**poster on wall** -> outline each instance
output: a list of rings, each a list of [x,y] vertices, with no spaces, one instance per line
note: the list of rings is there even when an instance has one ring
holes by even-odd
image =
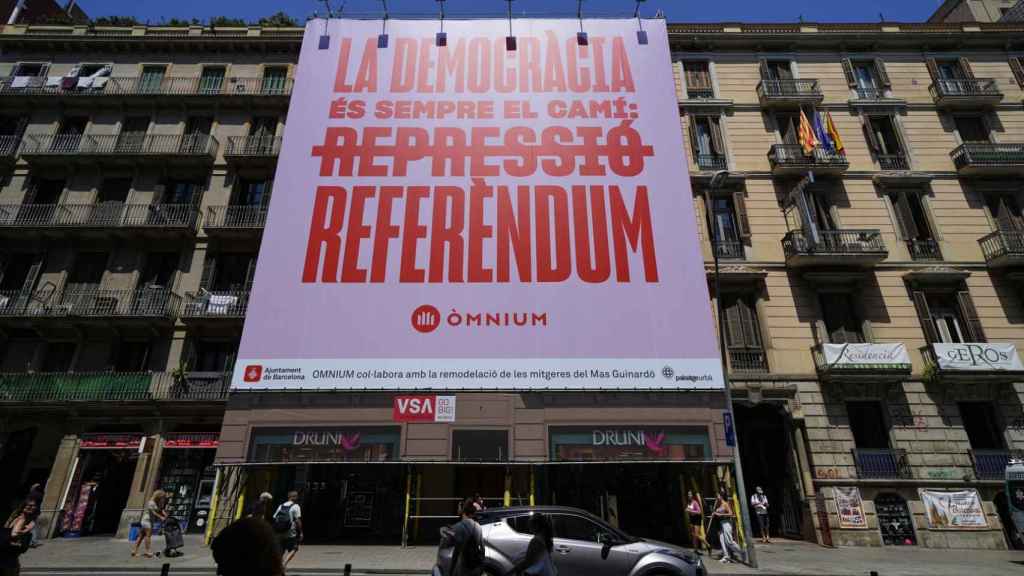
[[[589,42],[578,43],[579,20],[515,19],[511,46],[507,21],[490,19],[445,22],[446,42],[436,42],[437,22],[414,20],[377,21],[334,19],[307,23],[263,242],[233,382],[234,390],[311,389],[447,390],[456,389],[720,389],[723,384],[681,130],[664,19],[642,22],[649,41],[639,41],[636,20],[598,19],[582,21]]]
[[[858,487],[834,487],[833,491],[839,519],[839,529],[867,529],[868,525],[860,493]]]
[[[918,489],[923,504],[930,529],[986,529],[988,525],[979,494],[976,489],[969,489],[953,491]]]

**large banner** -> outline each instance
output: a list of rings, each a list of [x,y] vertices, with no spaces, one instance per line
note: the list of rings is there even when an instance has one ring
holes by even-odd
[[[969,489],[954,491],[946,491],[919,489],[919,493],[923,504],[930,529],[983,529],[988,527],[987,521],[977,489]]]
[[[1024,371],[1024,367],[1018,354],[1015,345],[1011,343],[961,343],[957,344],[935,343],[933,347],[940,370],[965,371]]]
[[[384,38],[381,21],[323,20],[307,24],[270,210],[233,383],[234,389],[721,389],[721,372],[695,218],[664,20],[644,22],[649,43],[639,43],[636,20],[586,20],[587,44],[579,43],[577,20],[514,20],[515,46],[507,44],[507,20],[446,21],[446,43],[436,40],[437,22],[388,20]]]
[[[837,487],[833,488],[834,495],[839,521],[839,529],[867,529],[868,525],[860,493],[858,487]]]

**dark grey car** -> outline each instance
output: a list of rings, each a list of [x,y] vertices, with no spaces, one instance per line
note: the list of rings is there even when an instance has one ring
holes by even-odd
[[[553,559],[560,576],[705,576],[705,569],[700,557],[685,549],[669,544],[629,536],[587,512],[572,508],[552,506],[495,508],[478,513],[477,520],[482,525],[486,554],[484,574],[491,576],[505,576],[516,562],[524,557],[531,537],[528,527],[530,514],[539,513],[549,515],[554,531]],[[453,549],[449,529],[445,528],[442,532],[442,539],[433,576],[448,576],[448,569]]]

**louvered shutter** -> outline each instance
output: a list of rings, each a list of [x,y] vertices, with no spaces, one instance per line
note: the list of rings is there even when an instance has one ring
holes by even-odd
[[[761,340],[756,315],[756,308],[747,302],[746,298],[738,298],[737,302],[739,307],[745,345],[749,348],[761,348]]]
[[[934,343],[940,341],[935,325],[932,318],[926,295],[923,291],[913,291],[913,300],[925,338],[928,343]]]
[[[965,322],[969,333],[968,338],[973,342],[986,342],[987,340],[978,314],[971,297],[968,291],[961,291],[957,293],[957,298],[961,314]]]
[[[844,57],[841,61],[845,77],[849,87],[854,88],[857,86],[857,82],[854,70],[853,65],[850,59]]]
[[[733,202],[737,218],[737,229],[739,236],[743,239],[749,239],[751,234],[748,215],[745,203],[745,197],[743,191],[733,193]]]
[[[886,69],[884,61],[880,58],[875,58],[874,63],[876,73],[881,84],[885,88],[891,88],[891,81]]]
[[[916,225],[910,205],[908,196],[909,192],[899,192],[897,195],[897,201],[894,206],[898,220],[903,229],[904,239],[911,240],[918,238],[920,233]]]
[[[771,79],[767,59],[763,58],[759,58],[759,66],[760,76],[762,80],[767,80]]]
[[[245,280],[244,289],[247,292],[251,291],[255,274],[257,261],[257,257],[254,253],[250,258],[248,262]]]
[[[964,79],[970,80],[975,78],[972,68],[968,59],[964,57],[960,57],[958,60],[961,73]]]
[[[727,342],[728,348],[742,348],[746,347],[746,342],[744,339],[744,335],[742,313],[740,308],[741,302],[741,298],[737,297],[732,297],[732,301],[725,310],[725,319]]]
[[[697,159],[701,153],[699,143],[697,124],[697,117],[693,115],[688,115],[688,130],[690,143],[695,164],[698,163]]]
[[[724,156],[726,152],[724,138],[721,129],[719,118],[709,117],[707,119],[709,126],[712,146],[715,153]]]
[[[1024,87],[1024,58],[1020,57],[1011,57],[1009,60],[1009,64],[1016,80],[1019,86]]]
[[[870,116],[864,115],[862,118],[862,124],[865,138],[871,152],[877,156],[883,153],[881,143],[873,127]]]
[[[925,61],[928,71],[934,83],[941,79],[940,78],[937,62],[934,58],[927,58]]]
[[[211,254],[207,254],[205,257],[203,270],[200,283],[200,288],[208,290],[213,286],[216,276],[217,258]]]
[[[994,216],[997,222],[998,230],[1010,233],[1017,232],[1017,228],[1015,220],[1006,196],[999,196],[996,213]]]

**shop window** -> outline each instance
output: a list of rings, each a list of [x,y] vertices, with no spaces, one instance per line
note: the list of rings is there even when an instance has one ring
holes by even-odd
[[[1006,448],[1005,440],[997,425],[998,420],[993,404],[988,402],[962,402],[958,405],[964,427],[969,439],[971,448],[975,450],[1002,450]]]
[[[690,115],[689,120],[690,124],[689,131],[691,142],[691,148],[694,156],[695,162],[700,170],[722,170],[727,168],[727,162],[724,138],[722,132],[719,118],[714,116],[696,116]]]
[[[601,543],[601,537],[605,532],[601,527],[585,518],[579,516],[560,514],[553,514],[551,518],[554,530],[554,537],[564,539],[595,543]]]
[[[930,292],[914,291],[913,296],[916,309],[928,343],[944,343],[987,342],[986,337],[971,296],[968,291],[948,292]]]
[[[891,190],[887,195],[893,209],[897,226],[897,230],[902,239],[906,242],[912,258],[916,260],[936,260],[941,259],[941,253],[919,190]]]
[[[715,97],[715,94],[710,72],[710,64],[708,61],[684,60],[682,64],[684,72],[688,99],[710,99]]]
[[[959,115],[954,116],[954,122],[961,142],[966,143],[989,143],[991,140],[989,131],[982,117],[974,115],[963,116]]]
[[[452,434],[452,453],[455,461],[475,461],[490,462],[495,461],[500,462],[509,460],[509,436],[507,430],[454,430]]]
[[[862,343],[866,341],[863,330],[863,325],[856,312],[856,305],[850,293],[821,293],[819,297],[824,322],[829,343],[839,344],[844,343]]]
[[[887,424],[883,416],[882,403],[875,401],[847,402],[847,412],[856,447],[860,449],[880,449],[884,450],[890,447]]]

